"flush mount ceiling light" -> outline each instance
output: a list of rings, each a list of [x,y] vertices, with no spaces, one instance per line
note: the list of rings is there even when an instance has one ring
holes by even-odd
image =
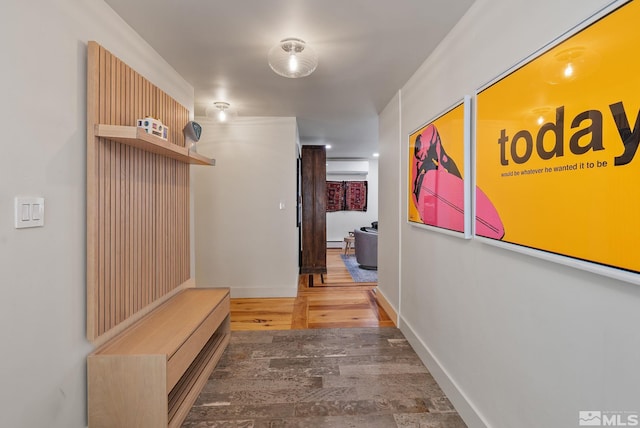
[[[296,78],[308,76],[315,70],[318,64],[318,57],[314,50],[308,46],[303,40],[295,38],[286,38],[281,41],[268,52],[268,61],[271,68],[274,72],[282,76],[290,78]]]
[[[227,115],[228,117],[226,110],[230,109],[230,104],[226,102],[214,102],[214,107],[218,110],[217,115],[217,119],[221,122],[225,122],[227,119]]]

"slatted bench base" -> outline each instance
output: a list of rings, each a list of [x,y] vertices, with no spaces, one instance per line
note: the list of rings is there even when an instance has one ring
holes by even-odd
[[[213,289],[191,288],[182,291],[94,352],[88,358],[88,408],[90,428],[136,427],[140,428],[179,427],[183,421],[228,344],[230,335],[230,302],[228,289]]]

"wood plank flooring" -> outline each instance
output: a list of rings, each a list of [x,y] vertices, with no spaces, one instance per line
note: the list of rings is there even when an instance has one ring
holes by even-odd
[[[235,299],[231,299],[231,331],[262,330],[313,329],[324,328],[379,327],[393,327],[394,323],[378,304],[375,295],[376,283],[354,283],[340,256],[342,249],[327,249],[327,273],[322,284],[320,275],[315,275],[313,280],[314,286],[309,288],[309,275],[301,275],[299,278],[297,298]]]

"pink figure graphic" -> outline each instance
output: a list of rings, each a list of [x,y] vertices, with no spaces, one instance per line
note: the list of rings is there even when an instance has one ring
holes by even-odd
[[[431,225],[460,232],[464,232],[464,182],[455,161],[448,156],[442,144],[438,131],[434,125],[430,124],[416,138],[413,159],[414,167],[412,171],[413,189],[413,201],[424,224]],[[504,235],[504,227],[495,207],[481,189],[476,188],[476,234],[495,239],[501,239]]]

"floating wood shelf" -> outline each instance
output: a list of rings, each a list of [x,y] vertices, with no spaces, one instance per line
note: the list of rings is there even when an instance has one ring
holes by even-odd
[[[181,162],[199,165],[206,165],[210,166],[215,165],[215,160],[208,158],[197,153],[190,152],[187,148],[173,144],[154,135],[146,133],[143,129],[133,126],[126,126],[97,124],[95,127],[95,135],[101,137],[157,154],[175,159]]]

